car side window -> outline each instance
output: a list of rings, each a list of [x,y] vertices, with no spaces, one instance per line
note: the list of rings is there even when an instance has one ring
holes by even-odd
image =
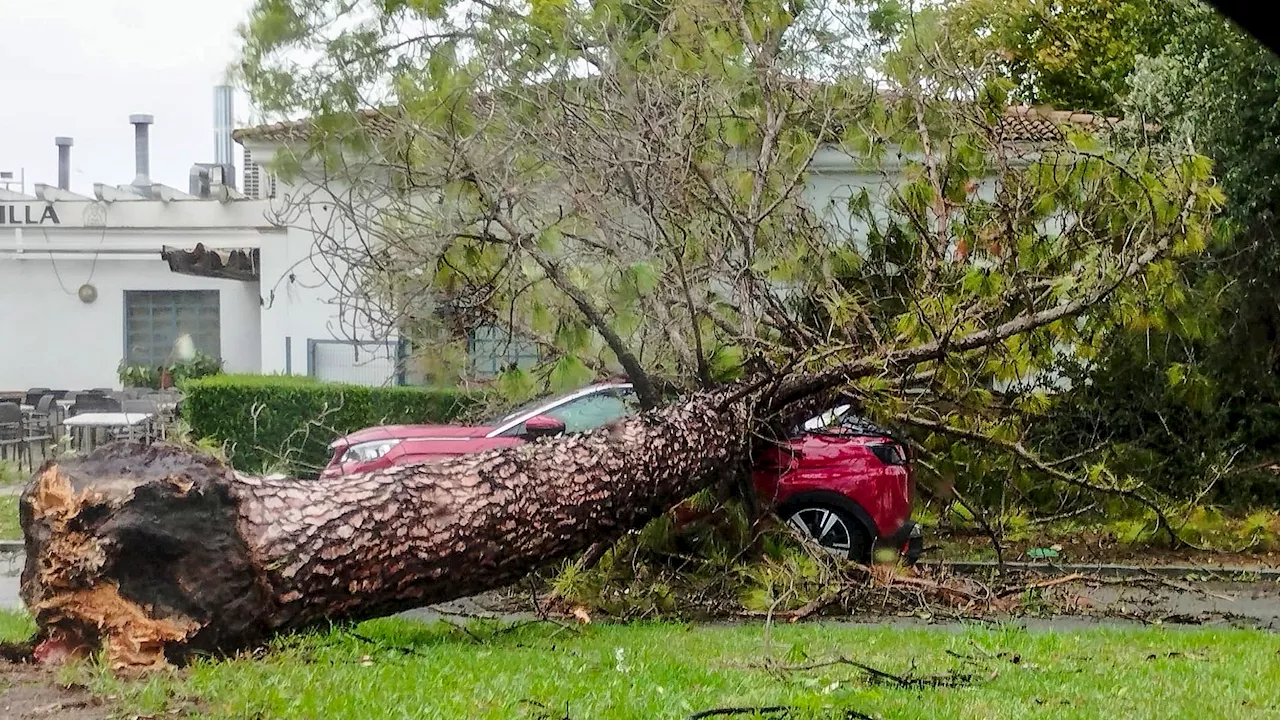
[[[567,433],[581,433],[597,429],[615,421],[635,414],[638,406],[634,394],[629,389],[596,393],[572,401],[545,413],[564,422]]]

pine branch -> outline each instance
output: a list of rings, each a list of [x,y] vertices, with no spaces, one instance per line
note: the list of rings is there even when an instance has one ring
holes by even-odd
[[[1009,452],[1025,465],[1060,481],[1089,491],[1111,494],[1137,502],[1155,512],[1158,523],[1168,534],[1175,546],[1181,544],[1164,510],[1155,502],[1132,490],[1095,484],[1067,472],[1046,462],[1018,441],[1003,440],[981,432],[955,427],[943,422],[930,420],[907,414],[900,414],[895,417],[899,422],[935,432],[978,442]]]

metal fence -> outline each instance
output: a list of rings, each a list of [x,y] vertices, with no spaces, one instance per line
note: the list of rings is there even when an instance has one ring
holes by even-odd
[[[404,385],[406,352],[404,344],[398,341],[366,342],[310,339],[308,343],[307,374],[320,380],[370,386]]]

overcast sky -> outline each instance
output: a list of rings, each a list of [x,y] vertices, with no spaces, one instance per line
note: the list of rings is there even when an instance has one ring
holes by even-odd
[[[56,136],[73,136],[71,187],[75,191],[91,195],[93,183],[128,184],[134,177],[133,132],[127,116],[138,113],[153,114],[151,175],[153,180],[186,190],[190,165],[213,160],[212,89],[236,54],[235,26],[246,17],[253,0],[0,0],[4,30],[0,43],[0,170],[25,171],[28,194],[35,182],[57,184]],[[237,95],[237,124],[250,121],[246,98]]]

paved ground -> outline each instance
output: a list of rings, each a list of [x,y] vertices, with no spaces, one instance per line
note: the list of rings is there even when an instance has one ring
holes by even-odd
[[[23,563],[22,555],[14,553],[0,553],[0,609],[14,609],[21,608],[22,604],[19,595],[19,575],[22,569]]]
[[[1280,630],[1280,584],[1266,581],[1253,582],[1204,582],[1168,584],[1148,583],[1133,586],[1104,584],[1074,583],[1061,586],[1061,593],[1086,616],[1136,620],[1145,623],[1184,624],[1225,624],[1255,627],[1275,631]]]

